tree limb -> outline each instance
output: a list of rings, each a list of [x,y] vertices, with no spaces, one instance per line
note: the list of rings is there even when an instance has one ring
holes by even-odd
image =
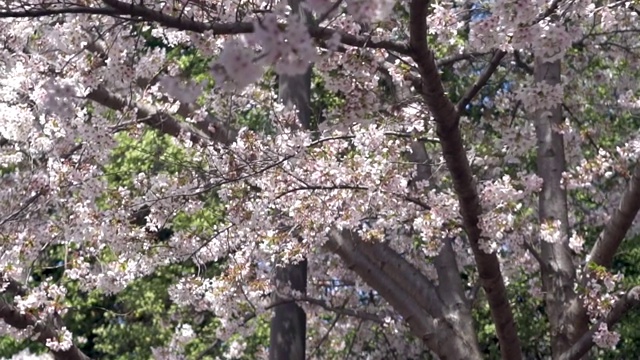
[[[34,334],[37,334],[36,340],[46,346],[47,339],[58,339],[57,329],[45,323],[29,313],[22,313],[14,306],[10,304],[4,299],[0,299],[0,318],[7,324],[17,329],[24,330],[31,328]],[[70,348],[64,351],[57,351],[50,349],[49,350],[53,355],[55,360],[89,360],[91,359],[87,356],[73,344]],[[26,290],[22,284],[12,279],[2,275],[3,281],[8,283],[5,292],[13,296],[17,295],[26,296]]]
[[[273,316],[270,323],[269,359],[274,360],[286,359],[291,360],[304,360],[306,356],[306,314],[303,308],[295,302],[288,302],[275,307]],[[311,104],[311,87],[312,69],[309,65],[303,74],[289,75],[283,74],[279,76],[278,83],[279,99],[287,108],[296,108],[297,123],[301,128],[307,131],[311,130],[312,109]],[[306,256],[302,261],[275,267],[275,288],[271,297],[275,301],[282,299],[279,289],[290,286],[292,290],[302,294],[306,297],[308,276],[308,266]],[[303,0],[288,0],[292,13],[299,14],[307,26],[313,22],[312,15],[300,7]],[[299,238],[295,240],[301,241],[303,239]]]
[[[608,329],[610,329],[630,310],[640,304],[640,286],[636,286],[630,290],[620,299],[615,303],[604,321],[607,325]],[[576,342],[566,351],[560,356],[559,360],[578,360],[584,356],[592,347],[594,345],[593,338],[599,327],[602,322],[598,322]]]
[[[460,61],[467,60],[472,60],[486,55],[491,53],[483,52],[467,52],[464,53],[452,55],[439,59],[436,63],[438,67],[445,67],[450,66]]]
[[[254,23],[246,22],[232,22],[226,23],[213,21],[209,22],[196,21],[182,16],[172,16],[136,3],[116,0],[102,0],[107,7],[103,8],[99,7],[80,7],[74,6],[65,8],[51,9],[33,8],[20,11],[0,11],[0,18],[30,18],[68,14],[92,14],[122,17],[124,15],[150,22],[154,22],[169,28],[200,33],[211,31],[215,35],[226,35],[248,33],[254,32]],[[328,40],[337,34],[342,44],[357,47],[377,49],[384,49],[405,55],[409,54],[409,48],[405,43],[386,40],[375,41],[369,36],[354,35],[338,30],[320,26],[311,26],[309,30],[310,35],[317,40]]]
[[[20,11],[0,11],[0,18],[33,18],[69,14],[103,15],[114,16],[122,15],[117,9],[80,6],[71,6],[71,7],[52,9],[37,8]]]
[[[434,263],[438,277],[438,285],[435,290],[443,304],[451,312],[461,312],[457,317],[461,319],[458,325],[469,326],[473,323],[464,292],[464,289],[460,275],[456,258],[455,251],[452,245],[453,239],[449,237],[445,237],[439,254],[434,259]],[[414,141],[411,145],[411,153],[408,157],[410,161],[416,164],[416,175],[412,181],[429,181],[432,176],[431,160],[426,150],[424,142],[420,141]],[[429,188],[436,189],[436,184],[430,183]],[[466,331],[475,334],[471,326]],[[472,341],[477,342],[477,338]]]
[[[161,111],[152,106],[140,103],[133,103],[139,121],[163,133],[172,136],[177,137],[183,132],[187,132],[192,143],[197,143],[203,139],[207,139],[224,144],[230,144],[235,136],[235,131],[225,126],[222,121],[218,120],[211,116],[207,116],[204,122],[200,122],[192,125],[181,122],[171,115]],[[110,92],[103,87],[99,87],[87,94],[86,98],[106,107],[118,111],[122,111],[131,105],[128,101],[116,94]],[[188,117],[193,109],[187,105],[179,107],[177,113],[182,116]]]
[[[326,310],[340,315],[358,318],[380,324],[384,324],[384,320],[377,315],[369,312],[359,310],[349,309],[344,306],[340,307],[336,307],[331,305],[324,300],[313,298],[306,296],[300,296],[302,297],[288,298],[282,297],[278,302],[273,303],[266,307],[266,309],[271,309],[283,304],[295,302],[304,302],[321,307]]]
[[[589,256],[590,262],[606,267],[610,267],[613,259],[621,243],[631,226],[640,209],[640,169],[640,162],[635,165],[635,169],[627,188],[622,195],[619,206],[613,213],[609,219],[601,235],[592,249]]]
[[[371,250],[366,247],[375,245],[365,243],[349,230],[342,230],[332,229],[329,234],[329,239],[325,244],[325,248],[338,255],[348,268],[360,276],[366,283],[377,291],[403,318],[409,325],[412,334],[422,340],[436,353],[443,359],[481,359],[476,346],[467,342],[446,319],[435,319],[424,310],[425,304],[429,299],[421,299],[419,303],[401,286],[389,275],[391,270],[385,271],[375,264],[367,254],[371,255]],[[410,277],[410,271],[404,275]]]
[[[458,198],[464,227],[476,261],[481,282],[487,296],[500,345],[502,358],[518,360],[522,358],[521,348],[511,308],[509,304],[505,286],[498,259],[495,253],[489,254],[480,249],[480,237],[481,231],[478,225],[481,210],[479,197],[463,144],[459,126],[459,115],[450,99],[446,97],[435,61],[433,52],[429,49],[426,37],[427,31],[426,21],[428,2],[423,0],[412,0],[410,4],[410,15],[409,26],[411,55],[420,70],[422,96],[436,122],[436,129],[446,163],[452,177],[454,188]]]
[[[561,102],[530,112],[535,122],[537,145],[537,174],[543,181],[543,186],[538,195],[538,212],[540,224],[557,224],[556,230],[559,234],[559,240],[551,242],[540,240],[540,255],[544,263],[541,267],[541,277],[547,314],[553,335],[551,341],[552,356],[556,358],[572,345],[575,340],[588,330],[588,320],[574,287],[576,280],[576,270],[569,245],[569,221],[566,189],[562,186],[562,177],[566,167],[565,151],[563,135],[554,129],[563,122]],[[536,54],[535,58],[534,73],[535,83],[555,86],[561,83],[561,60],[550,61]]]
[[[501,50],[497,50],[494,54],[492,58],[487,67],[476,81],[466,92],[458,102],[456,106],[456,109],[459,114],[463,112],[473,99],[487,83],[491,77],[497,69],[500,63],[506,54],[507,53]]]

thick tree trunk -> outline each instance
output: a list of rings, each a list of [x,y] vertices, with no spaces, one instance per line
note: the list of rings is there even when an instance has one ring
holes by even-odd
[[[540,224],[557,224],[558,239],[552,243],[541,239],[542,275],[542,283],[548,316],[551,327],[551,343],[553,358],[558,358],[564,352],[588,330],[588,323],[574,288],[576,281],[576,271],[569,246],[567,195],[561,183],[563,173],[566,169],[563,135],[555,128],[563,123],[561,104],[557,103],[552,108],[539,110],[536,115],[537,155],[537,173],[544,181],[541,193],[539,195],[539,216]],[[561,61],[546,62],[536,57],[534,73],[536,83],[545,82],[551,85],[561,84]]]
[[[306,349],[306,315],[303,309],[295,302],[285,302],[274,307],[274,316],[271,321],[270,326],[270,335],[269,360],[304,360]],[[278,288],[290,284],[293,290],[299,291],[304,295],[306,292],[307,270],[307,260],[276,269],[276,283]],[[275,304],[284,300],[275,292],[272,298]]]
[[[286,302],[274,307],[274,315],[270,324],[270,337],[269,360],[304,360],[306,351],[306,315],[303,309],[295,302]],[[305,74],[295,76],[281,75],[279,79],[279,98],[288,106],[295,106],[298,113],[298,122],[301,128],[310,131],[311,117],[310,97],[311,85],[311,66]],[[276,290],[273,294],[272,299],[275,304],[283,301],[279,293],[279,289],[290,285],[292,290],[306,294],[307,274],[307,260],[294,264],[290,264],[276,269]],[[293,13],[299,13],[309,20],[310,15],[301,13],[299,5],[303,0],[288,0]]]
[[[453,311],[443,303],[432,283],[417,269],[396,252],[385,244],[365,242],[351,231],[333,229],[329,235],[329,239],[325,245],[326,249],[340,256],[347,267],[359,275],[366,283],[377,291],[406,321],[413,335],[424,341],[428,348],[442,360],[482,360],[470,317],[459,317],[465,314],[465,310]]]

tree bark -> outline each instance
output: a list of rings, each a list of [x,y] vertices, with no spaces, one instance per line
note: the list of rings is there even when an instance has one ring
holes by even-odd
[[[626,190],[622,195],[619,206],[611,216],[604,229],[600,237],[592,249],[589,258],[591,262],[601,266],[610,267],[614,257],[623,240],[631,226],[640,209],[640,169],[640,162],[635,164],[635,169]]]
[[[274,308],[274,315],[270,324],[270,337],[269,360],[304,360],[306,351],[306,315],[302,307],[295,302],[290,302],[279,305]],[[297,111],[298,123],[303,130],[311,130],[311,112],[310,99],[312,70],[310,65],[305,74],[292,76],[288,75],[279,75],[279,98],[288,107],[294,106]],[[290,285],[291,289],[305,295],[307,283],[307,263],[306,259],[300,262],[276,268],[276,290],[273,294],[272,299],[275,304],[284,299],[280,296],[278,288]],[[300,9],[300,5],[303,0],[288,0],[293,14],[299,14],[310,26],[311,14]]]
[[[458,330],[461,336],[465,337],[465,342],[469,344],[475,344],[476,348],[478,343],[470,306],[464,293],[464,288],[457,262],[455,251],[452,245],[454,238],[446,237],[442,239],[443,243],[439,253],[433,260],[438,278],[438,284],[431,291],[435,292],[440,301],[443,311]],[[424,142],[416,141],[411,144],[411,153],[408,158],[412,162],[416,164],[416,176],[411,180],[416,181],[431,181],[432,173],[431,160],[426,150]],[[437,185],[432,180],[429,184],[430,189],[437,189]]]
[[[551,345],[553,358],[557,359],[563,353],[587,330],[588,322],[577,294],[573,289],[576,282],[576,271],[569,246],[567,194],[561,183],[563,174],[566,169],[563,135],[555,128],[563,123],[561,104],[557,103],[551,109],[542,109],[536,112],[537,160],[537,173],[544,181],[539,197],[539,219],[541,226],[545,224],[558,224],[559,238],[553,242],[541,240],[541,258],[544,263],[541,267],[542,282],[547,312],[551,328]],[[544,82],[550,85],[559,85],[561,80],[561,61],[548,62],[537,57],[535,61],[534,76],[536,84]]]
[[[464,327],[458,327],[454,313],[448,313],[428,280],[424,279],[420,272],[389,247],[381,243],[375,244],[363,241],[351,231],[332,229],[325,247],[330,251],[340,256],[346,266],[360,276],[366,283],[377,291],[402,317],[408,324],[412,334],[423,341],[441,360],[478,360],[482,358],[477,345],[474,332],[468,333],[464,331]],[[408,288],[421,284],[428,292],[423,299],[416,295],[422,291],[412,291]],[[404,281],[398,281],[398,277],[403,277]],[[389,259],[388,263],[380,259]],[[470,321],[465,325],[473,325]]]
[[[640,285],[631,289],[615,303],[604,321],[607,325],[608,329],[612,329],[616,323],[620,321],[627,312],[637,307],[640,302]],[[594,346],[593,338],[599,327],[602,322],[598,322],[592,326],[590,330],[581,336],[579,340],[575,343],[559,357],[559,360],[578,360],[588,353],[588,351]]]
[[[306,351],[306,315],[303,309],[295,302],[285,302],[274,307],[274,315],[270,324],[270,333],[269,360],[304,360]],[[272,300],[277,303],[290,297],[281,295],[277,292],[278,288],[290,285],[291,289],[306,294],[307,271],[307,262],[305,260],[296,264],[290,264],[276,269],[276,289],[273,293]]]

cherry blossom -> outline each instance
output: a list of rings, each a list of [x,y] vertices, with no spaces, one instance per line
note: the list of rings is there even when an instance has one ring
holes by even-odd
[[[271,291],[305,309],[309,358],[328,358],[354,352],[381,359],[394,352],[408,358],[424,356],[424,348],[441,357],[482,358],[472,318],[475,307],[489,307],[503,358],[520,359],[522,353],[508,288],[523,281],[532,296],[545,302],[552,335],[553,358],[570,358],[594,345],[611,349],[620,339],[611,316],[630,302],[623,275],[610,270],[620,243],[640,234],[637,199],[640,195],[639,142],[635,120],[640,103],[637,81],[637,14],[630,1],[599,6],[588,2],[502,0],[485,3],[402,1],[305,1],[297,11],[286,1],[157,2],[89,1],[73,4],[24,0],[0,9],[0,111],[3,120],[0,129],[0,233],[2,238],[0,264],[7,306],[21,316],[13,322],[0,311],[2,333],[19,338],[36,337],[54,353],[79,354],[78,336],[54,320],[68,312],[65,283],[74,282],[82,290],[114,294],[166,265],[191,262],[203,271],[186,274],[168,289],[173,304],[196,313],[211,313],[219,322],[215,340],[225,344],[225,358],[239,358],[247,349],[247,339],[272,312]],[[278,79],[305,74],[312,67],[312,131],[297,123],[300,110],[279,104]],[[150,130],[172,144],[153,155],[153,166],[140,166],[126,174],[118,174],[119,149],[126,140],[141,144]],[[200,334],[184,319],[170,319],[175,335],[165,346],[152,349],[158,359],[185,359],[185,347]],[[274,280],[276,269],[305,260],[308,266],[306,293]],[[62,280],[32,278],[46,251],[55,248],[64,252]],[[153,235],[171,226],[173,235],[159,242]],[[214,263],[221,273],[204,275]],[[146,151],[133,146],[129,153]]]

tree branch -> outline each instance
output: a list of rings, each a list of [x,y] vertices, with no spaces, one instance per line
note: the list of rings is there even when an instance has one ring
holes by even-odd
[[[428,339],[437,334],[433,320],[420,306],[413,301],[413,297],[407,295],[403,289],[401,288],[380,269],[372,264],[371,262],[360,250],[354,238],[354,234],[347,230],[338,231],[340,230],[333,229],[330,233],[329,238],[325,245],[327,249],[336,254],[343,260],[348,269],[352,270],[362,277],[364,281],[377,291],[384,298],[400,313],[409,324],[412,332],[416,336],[421,339]]]
[[[463,112],[473,99],[487,83],[491,77],[497,69],[500,63],[506,54],[507,53],[501,50],[497,50],[494,54],[492,58],[487,67],[476,81],[466,92],[456,105],[456,109],[459,114]]]
[[[618,207],[613,213],[609,219],[601,235],[593,247],[589,256],[590,261],[598,265],[609,267],[621,243],[631,226],[640,209],[640,169],[640,162],[635,165],[635,170],[630,180],[627,188],[623,194]]]
[[[36,340],[46,346],[47,339],[58,339],[57,329],[45,323],[29,313],[22,313],[14,306],[10,304],[4,299],[0,299],[0,318],[7,324],[15,328],[22,330],[31,328],[34,334],[37,334]],[[73,344],[70,348],[64,351],[57,351],[50,349],[49,350],[53,355],[55,360],[90,360],[90,358],[83,353]],[[3,281],[8,283],[5,292],[13,296],[17,295],[26,296],[26,290],[22,284],[12,279],[2,275]]]
[[[548,318],[553,336],[551,340],[551,351],[555,358],[568,349],[588,328],[588,318],[574,287],[576,280],[576,270],[569,245],[569,220],[566,189],[562,186],[562,178],[566,168],[565,150],[563,136],[554,129],[564,121],[560,102],[541,108],[535,109],[529,113],[534,120],[537,140],[536,173],[543,181],[543,186],[538,195],[538,215],[540,224],[557,223],[557,230],[561,238],[556,242],[540,241],[540,256],[545,263],[541,268],[541,278]],[[560,60],[550,61],[535,53],[534,77],[535,83],[555,86],[561,83],[562,66]]]
[[[365,243],[349,230],[343,230],[331,229],[325,248],[339,256],[348,268],[360,276],[366,283],[377,291],[403,318],[408,324],[413,335],[423,340],[436,353],[443,358],[466,359],[479,359],[475,346],[466,342],[456,331],[446,319],[434,319],[423,308],[435,305],[424,304],[435,296],[429,294],[427,298],[416,301],[414,297],[389,274],[394,270],[386,270],[374,264],[371,257],[371,247],[376,245]],[[411,272],[404,268],[400,274],[396,274],[395,278],[399,276],[412,277]],[[373,254],[377,259],[380,254]],[[389,262],[395,264],[396,260]],[[390,250],[389,255],[394,250]]]
[[[151,106],[140,103],[134,103],[134,108],[139,121],[165,134],[176,137],[183,132],[187,132],[191,141],[197,143],[203,139],[207,139],[224,144],[230,144],[235,136],[235,131],[227,127],[220,121],[208,115],[204,122],[200,122],[193,125],[181,122],[174,117]],[[122,111],[131,105],[130,103],[118,95],[110,92],[103,87],[99,87],[89,93],[86,98],[106,107],[118,111]],[[180,107],[177,112],[181,116],[188,117],[191,113],[193,109],[186,105]]]
[[[116,9],[108,8],[103,8],[80,6],[82,7],[71,6],[71,7],[52,9],[37,8],[20,11],[0,11],[0,18],[33,18],[69,14],[102,15],[113,16],[123,15]]]
[[[367,256],[375,267],[386,274],[393,282],[402,288],[404,292],[423,308],[429,315],[435,318],[443,318],[445,314],[443,301],[437,296],[436,288],[432,282],[416,268],[406,261],[403,257],[383,243],[370,243],[364,242],[359,245],[359,249]]]
[[[24,285],[12,278],[3,273],[0,276],[2,286],[6,286],[3,292],[13,296],[24,296],[27,294],[27,290]]]
[[[438,67],[445,67],[450,66],[460,61],[473,59],[481,57],[491,53],[483,52],[470,52],[468,53],[464,53],[452,55],[439,59],[436,63]]]
[[[463,326],[471,326],[473,322],[467,304],[455,254],[452,244],[453,239],[445,236],[440,252],[434,259],[434,263],[438,277],[438,285],[435,289],[443,305],[448,308],[450,312],[461,312],[459,315]],[[411,145],[411,152],[408,157],[410,161],[416,164],[416,175],[412,181],[427,181],[431,179],[432,175],[431,161],[425,147],[424,141],[414,141]],[[436,185],[429,182],[429,189],[435,189]],[[474,334],[473,328],[465,329]],[[472,340],[477,342],[477,339]]]
[[[610,329],[630,310],[640,304],[640,286],[636,286],[630,290],[619,300],[615,303],[604,321],[607,325],[608,329]],[[598,322],[597,324],[593,325],[589,331],[582,335],[582,337],[560,356],[559,360],[580,360],[592,347],[594,345],[593,338],[599,327],[602,322]]]
[[[421,93],[436,123],[436,129],[447,166],[452,177],[454,188],[458,198],[465,231],[468,237],[478,269],[481,283],[487,295],[503,358],[517,360],[522,358],[521,348],[511,308],[508,301],[504,282],[496,253],[489,254],[480,249],[480,237],[481,231],[478,225],[481,210],[479,197],[463,144],[459,126],[459,115],[453,103],[446,97],[440,76],[435,61],[433,52],[429,49],[426,37],[427,31],[426,21],[428,2],[423,0],[412,0],[410,4],[410,17],[409,24],[411,55],[418,66],[421,77]]]
[[[246,22],[233,22],[229,23],[215,22],[203,22],[180,16],[173,16],[135,3],[116,0],[103,0],[107,8],[95,7],[71,7],[56,9],[40,9],[36,8],[20,11],[0,11],[0,18],[30,18],[68,14],[92,14],[123,17],[123,15],[138,18],[145,21],[154,22],[169,28],[200,33],[211,31],[215,35],[226,35],[248,33],[254,32],[254,23]],[[384,49],[405,55],[409,54],[409,47],[405,43],[386,40],[375,41],[369,36],[362,36],[350,34],[339,30],[318,26],[310,26],[309,31],[311,36],[318,40],[330,40],[335,34],[339,35],[341,44],[358,47],[377,49]]]
[[[266,309],[270,309],[280,305],[295,302],[304,302],[318,306],[328,311],[341,315],[358,318],[380,324],[384,324],[384,320],[377,315],[369,312],[359,310],[349,309],[345,307],[335,307],[320,299],[313,298],[306,296],[300,296],[302,297],[288,298],[282,298],[278,301],[273,303],[266,307]]]

